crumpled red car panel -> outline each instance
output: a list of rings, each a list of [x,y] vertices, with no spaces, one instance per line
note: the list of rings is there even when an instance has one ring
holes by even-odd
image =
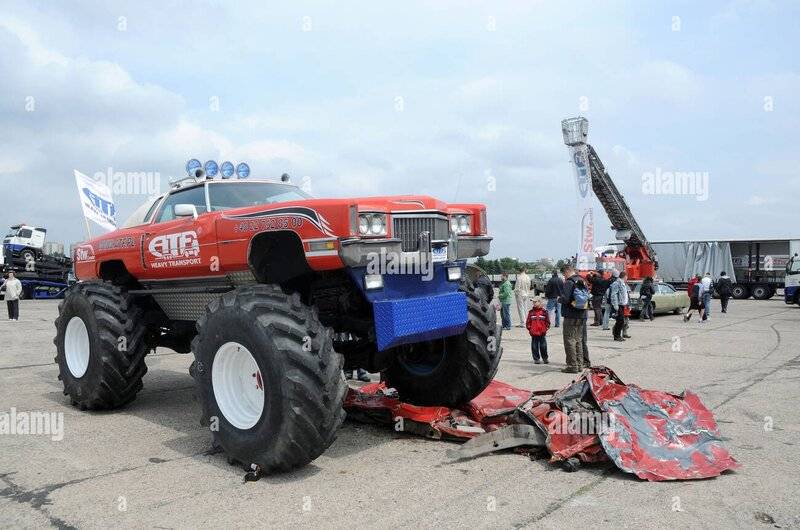
[[[601,410],[609,414],[609,428],[598,436],[607,454],[620,469],[651,481],[707,478],[717,476],[725,470],[736,469],[739,465],[722,445],[713,415],[705,406],[697,395],[689,391],[677,395],[661,391],[646,390],[634,385],[624,385],[609,368],[596,367],[589,372],[588,379],[593,394]]]

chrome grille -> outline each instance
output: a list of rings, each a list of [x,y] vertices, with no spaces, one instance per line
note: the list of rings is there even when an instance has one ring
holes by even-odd
[[[431,241],[436,240],[445,240],[449,239],[449,222],[446,217],[437,215],[427,215],[423,216],[411,215],[394,215],[392,224],[393,230],[393,237],[398,238],[402,240],[401,249],[405,252],[412,252],[418,250],[418,238],[419,234],[425,231],[429,232]]]

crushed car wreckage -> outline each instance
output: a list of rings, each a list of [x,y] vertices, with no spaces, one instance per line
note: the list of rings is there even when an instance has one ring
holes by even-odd
[[[561,462],[567,470],[575,470],[582,463],[613,462],[619,469],[650,481],[698,479],[714,477],[740,466],[722,445],[718,429],[712,413],[693,392],[687,391],[679,395],[661,391],[646,390],[632,384],[625,384],[611,369],[597,366],[587,370],[574,381],[560,390],[534,391],[526,390],[495,380],[479,395],[461,408],[415,406],[402,402],[395,391],[382,383],[373,383],[349,391],[344,404],[349,416],[355,420],[393,425],[395,429],[431,438],[466,442],[457,449],[447,451],[451,459],[463,459],[512,448],[525,452],[544,451],[554,463]]]

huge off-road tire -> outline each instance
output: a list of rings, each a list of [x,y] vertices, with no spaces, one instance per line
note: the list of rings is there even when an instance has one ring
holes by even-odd
[[[142,387],[142,379],[147,370],[144,358],[148,351],[141,309],[133,303],[133,298],[120,288],[104,282],[86,282],[76,284],[70,288],[59,305],[59,315],[55,322],[57,333],[54,342],[57,349],[55,360],[59,368],[59,377],[64,387],[64,394],[69,396],[73,404],[82,410],[88,409],[93,410],[117,408],[131,402]]]
[[[496,311],[484,290],[478,287],[469,279],[463,279],[460,289],[466,293],[468,309],[468,325],[462,334],[432,341],[398,347],[396,357],[389,369],[383,374],[388,385],[397,389],[402,400],[417,405],[439,405],[453,407],[466,403],[483,391],[495,375],[502,355],[501,332],[496,321]]]
[[[323,453],[333,442],[345,415],[342,405],[347,386],[342,373],[343,358],[333,350],[331,330],[320,324],[316,311],[302,303],[298,294],[286,294],[278,286],[256,285],[236,289],[211,302],[197,324],[198,334],[191,345],[196,359],[191,373],[196,381],[203,408],[203,421],[212,431],[215,444],[221,447],[229,458],[247,466],[257,464],[263,472],[286,471],[309,463]]]

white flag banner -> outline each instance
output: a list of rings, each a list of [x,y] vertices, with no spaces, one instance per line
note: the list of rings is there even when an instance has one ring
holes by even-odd
[[[588,155],[588,149],[586,144],[568,146],[575,171],[576,181],[578,192],[578,206],[581,217],[581,241],[579,250],[577,254],[577,270],[594,270],[596,266],[594,247],[594,225],[592,204],[593,193],[591,183],[591,178]]]
[[[115,218],[115,207],[110,189],[106,185],[83,174],[76,170],[74,172],[84,216],[107,230],[111,231],[117,229]]]

